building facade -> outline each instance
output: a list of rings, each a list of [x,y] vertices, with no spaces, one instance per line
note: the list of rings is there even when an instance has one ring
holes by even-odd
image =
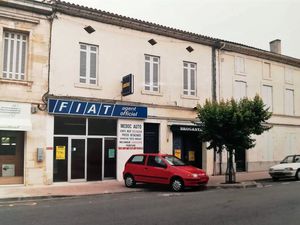
[[[48,183],[47,179],[45,147],[46,147],[46,132],[47,128],[46,123],[47,112],[38,110],[46,108],[43,104],[42,97],[48,89],[48,72],[50,29],[50,23],[48,18],[52,13],[52,8],[48,5],[30,1],[12,1],[4,0],[0,2],[0,69],[1,73],[0,80],[0,184],[23,184],[27,185],[42,184]]]
[[[272,129],[256,137],[257,143],[255,147],[235,155],[236,165],[238,171],[257,171],[266,170],[272,165],[281,161],[286,155],[295,154],[299,154],[298,146],[300,138],[300,107],[299,102],[300,94],[298,91],[300,87],[300,73],[299,60],[284,56],[281,56],[281,44],[280,40],[276,40],[270,43],[270,52],[256,50],[249,47],[243,47],[247,50],[236,49],[231,52],[232,44],[228,43],[223,43],[223,49],[218,50],[217,56],[218,56],[217,65],[219,66],[217,75],[218,99],[227,99],[233,97],[236,99],[247,97],[253,98],[257,94],[261,96],[265,104],[273,114],[271,118],[268,122],[272,125]],[[226,157],[224,153],[222,167],[224,172],[225,166],[224,161]],[[222,160],[218,160],[219,164]]]
[[[60,1],[51,1],[44,3],[31,0],[26,0],[21,2],[4,0],[0,4],[1,29],[0,130],[1,138],[0,161],[2,172],[0,178],[0,184],[19,183],[27,185],[40,184],[50,184],[58,182],[82,182],[112,179],[122,180],[122,173],[125,162],[132,154],[143,153],[164,153],[173,154],[191,164],[204,169],[210,174],[217,172],[215,164],[224,169],[226,161],[225,154],[215,157],[212,151],[207,151],[206,144],[199,140],[195,107],[209,99],[217,100],[232,98],[252,97],[256,94],[260,95],[273,112],[273,116],[270,121],[273,127],[270,131],[258,137],[256,147],[235,157],[238,171],[253,171],[264,170],[288,154],[297,152],[296,145],[299,138],[300,114],[297,88],[300,84],[299,76],[300,60],[239,44],[207,37],[187,32]]]

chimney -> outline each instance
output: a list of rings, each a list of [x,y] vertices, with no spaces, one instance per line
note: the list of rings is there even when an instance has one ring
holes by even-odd
[[[274,40],[269,43],[270,45],[270,50],[272,53],[281,54],[281,40],[279,39],[275,39],[277,40]]]

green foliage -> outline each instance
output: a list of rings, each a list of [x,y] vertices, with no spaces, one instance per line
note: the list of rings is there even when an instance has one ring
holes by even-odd
[[[197,111],[201,129],[200,136],[202,141],[210,143],[209,149],[216,148],[220,151],[224,148],[232,152],[233,150],[237,151],[251,148],[255,146],[255,140],[252,135],[259,135],[272,127],[266,122],[272,115],[265,106],[262,100],[259,96],[256,96],[252,99],[245,98],[238,101],[233,99],[225,101],[223,100],[219,102],[211,101],[207,100],[203,106],[197,105]]]

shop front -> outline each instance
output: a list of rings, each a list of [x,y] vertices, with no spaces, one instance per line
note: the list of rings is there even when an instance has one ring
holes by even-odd
[[[53,182],[74,182],[97,181],[109,179],[122,179],[121,174],[125,161],[134,153],[140,153],[143,149],[143,121],[147,116],[147,108],[140,106],[131,106],[94,102],[90,102],[50,99],[49,102],[49,113],[54,115],[53,163]]]
[[[171,125],[171,130],[173,134],[173,155],[174,155],[189,164],[199,168],[202,168],[202,143],[199,138],[199,130],[200,128],[196,126],[180,125]]]
[[[24,140],[25,132],[32,130],[31,117],[31,104],[10,102],[0,102],[0,185],[5,184],[24,184]]]

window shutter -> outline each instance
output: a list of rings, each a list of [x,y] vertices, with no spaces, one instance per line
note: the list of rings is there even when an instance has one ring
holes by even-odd
[[[146,60],[145,65],[145,90],[150,90],[150,62],[147,62]]]
[[[263,101],[266,106],[266,108],[269,108],[269,111],[273,111],[272,105],[273,107],[272,91],[272,86],[264,85],[262,87],[262,97]]]
[[[294,91],[290,89],[286,89],[285,98],[285,111],[287,115],[293,115],[294,113]]]
[[[195,85],[195,71],[193,68],[191,71],[191,91],[195,91],[196,90]]]
[[[184,73],[183,84],[184,90],[188,90],[188,72],[187,68],[184,68]]]
[[[4,56],[3,61],[4,59],[3,64],[3,78],[7,78],[8,66],[8,41],[9,40],[5,39],[4,44]]]
[[[86,52],[81,51],[80,54],[80,82],[82,83],[86,83],[86,73],[87,65],[86,67],[87,56]]]
[[[91,52],[90,57],[90,77],[92,78],[96,78],[96,53]]]
[[[153,65],[153,91],[158,91],[158,65],[159,64],[155,63]]]

